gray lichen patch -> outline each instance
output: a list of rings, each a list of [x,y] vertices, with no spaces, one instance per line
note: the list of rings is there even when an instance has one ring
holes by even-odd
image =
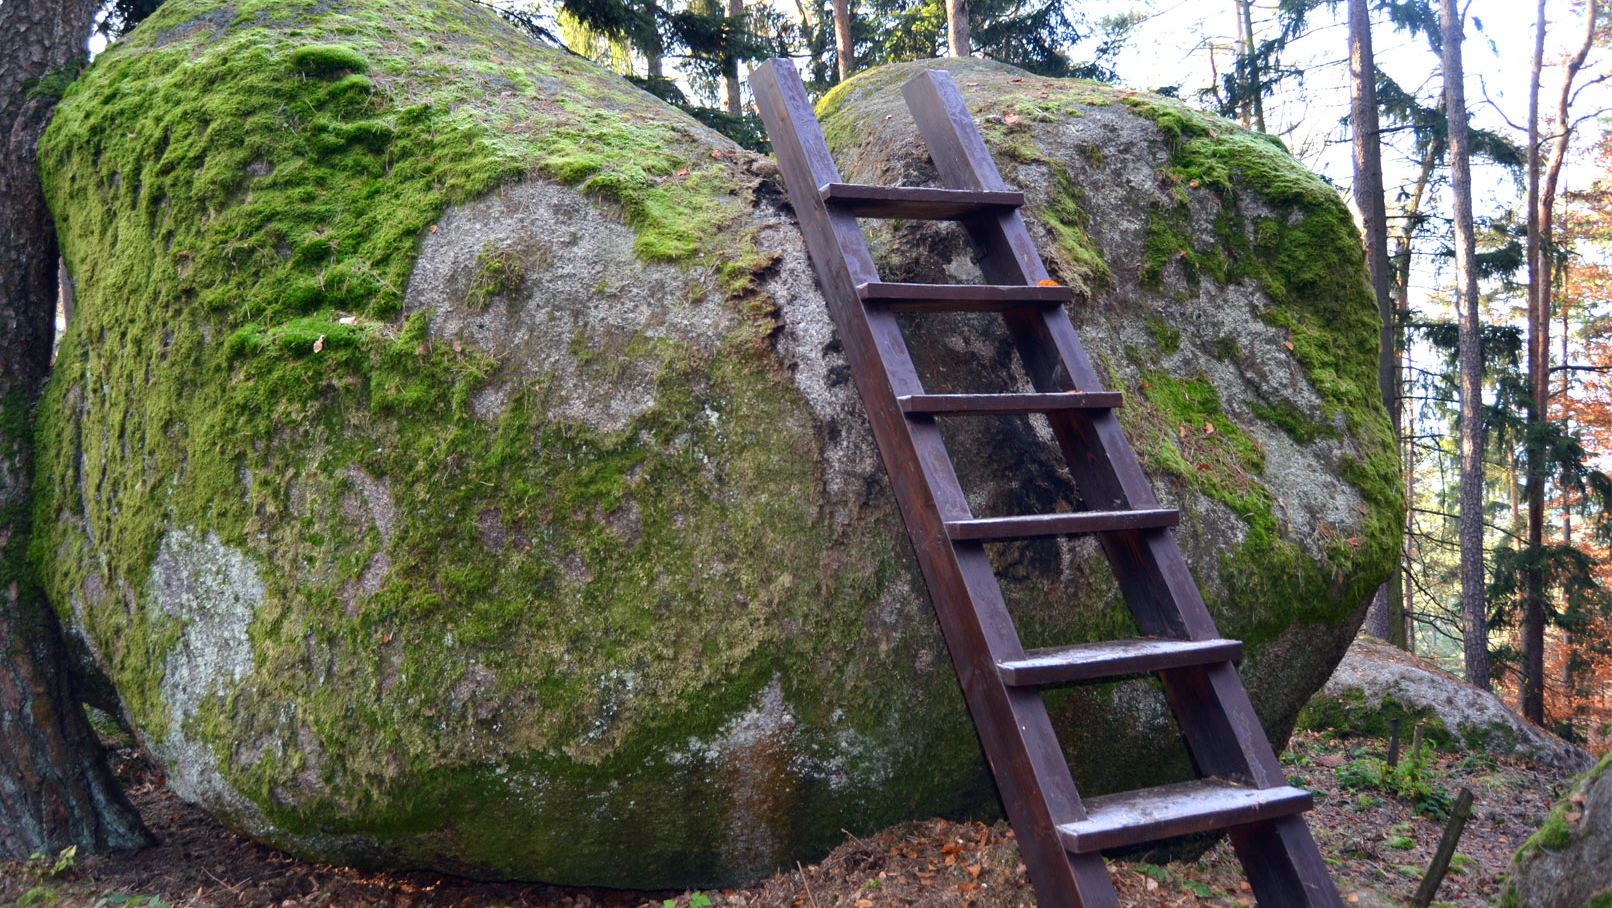
[[[667,356],[711,357],[733,328],[735,319],[714,279],[670,265],[646,264],[634,253],[634,231],[603,216],[597,207],[575,192],[546,181],[526,181],[446,213],[424,241],[404,299],[404,313],[428,312],[433,341],[477,348],[500,365],[470,403],[478,418],[495,421],[506,407],[513,388],[534,386],[544,391],[548,418],[582,424],[599,433],[619,432],[655,405],[656,379]],[[507,250],[527,275],[494,305],[479,305],[472,292],[486,265],[488,248]]]
[[[225,694],[249,676],[253,669],[253,653],[248,633],[258,608],[264,602],[265,586],[251,557],[224,544],[214,532],[196,535],[194,530],[174,529],[165,535],[152,564],[145,600],[181,624],[178,641],[167,655],[162,684],[164,699],[172,711],[170,736],[182,736],[184,723],[195,714],[204,698]]]
[[[228,788],[216,771],[217,756],[211,754],[209,742],[196,740],[188,725],[200,712],[205,701],[228,697],[254,670],[254,657],[249,631],[266,594],[257,564],[246,554],[225,545],[215,533],[175,528],[164,535],[153,563],[144,600],[164,616],[179,623],[178,640],[167,653],[161,681],[162,699],[170,714],[166,735],[152,741],[153,748],[171,769],[170,783],[181,797],[197,801],[208,799],[205,793]]]

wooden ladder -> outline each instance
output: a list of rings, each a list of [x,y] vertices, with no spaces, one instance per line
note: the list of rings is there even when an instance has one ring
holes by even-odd
[[[809,251],[904,518],[971,712],[1041,906],[1114,908],[1119,904],[1100,852],[1177,835],[1227,829],[1259,903],[1266,908],[1342,905],[1301,813],[1313,804],[1309,792],[1288,785],[1232,663],[1243,655],[1241,642],[1220,638],[1170,530],[1178,512],[1160,507],[1115,416],[1121,395],[1104,391],[1064,309],[1072,291],[1052,283],[1019,213],[1023,194],[1007,190],[948,72],[930,70],[902,88],[945,188],[867,186],[841,182],[793,62],[774,58],[752,73],[751,83]],[[1202,778],[1151,789],[1085,799],[1079,796],[1042,700],[1040,686],[1157,672]],[[989,541],[1069,534],[1097,534],[1143,637],[1025,651],[983,546]],[[1087,510],[1064,514],[977,518],[969,510],[937,425],[937,416],[1045,413]],[[927,394],[916,374],[895,313],[1000,312],[1036,393]],[[937,219],[957,221],[972,241],[987,285],[933,285],[880,282],[857,218]]]

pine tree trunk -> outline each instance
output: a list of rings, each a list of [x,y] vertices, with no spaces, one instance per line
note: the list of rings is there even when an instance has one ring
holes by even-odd
[[[35,852],[53,854],[74,844],[85,851],[142,847],[150,837],[109,773],[100,747],[71,688],[60,629],[26,558],[31,533],[32,415],[49,370],[57,292],[57,248],[53,225],[37,179],[36,145],[55,103],[51,97],[26,98],[25,83],[79,61],[97,2],[6,0],[0,6],[0,199],[6,200],[7,214],[0,222],[0,857],[25,857]]]
[[[1526,255],[1529,276],[1527,366],[1530,393],[1526,418],[1531,431],[1543,421],[1546,390],[1540,381],[1541,284],[1547,281],[1541,241],[1540,204],[1541,155],[1539,121],[1539,97],[1546,29],[1546,0],[1538,0],[1536,8],[1536,31],[1529,86],[1527,177],[1528,197]],[[1543,723],[1543,647],[1544,625],[1541,580],[1538,571],[1525,569],[1519,579],[1522,620],[1519,642],[1524,665],[1518,703],[1523,716],[1536,723]],[[1528,550],[1537,554],[1542,546],[1543,489],[1540,451],[1531,443],[1526,445],[1527,469],[1527,498],[1526,543]],[[1548,333],[1548,321],[1543,326]],[[1548,347],[1544,357],[1548,362]]]
[[[1598,15],[1598,0],[1586,4],[1583,40],[1575,55],[1567,61],[1557,105],[1555,127],[1557,135],[1551,142],[1550,160],[1541,173],[1543,151],[1538,122],[1538,96],[1543,57],[1545,0],[1538,0],[1536,44],[1530,87],[1530,133],[1528,167],[1529,197],[1528,239],[1530,286],[1527,363],[1531,395],[1528,417],[1531,429],[1539,427],[1548,419],[1550,356],[1550,323],[1553,284],[1550,251],[1553,239],[1555,195],[1573,130],[1569,119],[1573,85],[1593,43]],[[1520,641],[1524,665],[1520,697],[1523,716],[1539,725],[1544,723],[1544,688],[1545,680],[1543,579],[1535,572],[1525,572],[1522,578],[1523,624]],[[1529,445],[1527,544],[1536,553],[1543,545],[1545,466],[1542,452]]]
[[[635,42],[645,57],[647,78],[655,80],[664,78],[664,69],[663,58],[665,47],[659,31],[659,25],[662,15],[661,7],[652,0],[644,5],[644,9],[648,22],[640,40]]]
[[[1399,436],[1399,393],[1397,377],[1395,316],[1390,289],[1386,217],[1383,189],[1378,108],[1375,87],[1375,67],[1367,0],[1349,0],[1348,11],[1351,81],[1351,105],[1354,194],[1361,215],[1367,263],[1381,321],[1378,360],[1378,385],[1397,440]],[[1383,640],[1389,639],[1391,603],[1399,599],[1396,582],[1400,576],[1397,569],[1378,592],[1367,615],[1366,632]]]
[[[961,58],[971,55],[970,14],[967,0],[946,0],[948,27],[948,44],[951,56]]]
[[[1460,430],[1459,576],[1461,593],[1466,681],[1482,689],[1491,689],[1487,639],[1483,535],[1483,428],[1481,420],[1482,367],[1471,190],[1470,148],[1462,57],[1463,23],[1455,0],[1440,0],[1444,82],[1453,204],[1460,385]]]
[[[1239,9],[1245,54],[1245,63],[1244,70],[1246,77],[1245,89],[1253,112],[1253,127],[1260,132],[1266,132],[1266,127],[1263,112],[1261,79],[1259,74],[1252,20],[1252,0],[1236,0]]]
[[[726,111],[730,116],[740,116],[743,112],[740,84],[738,76],[738,61],[736,57],[730,56],[724,60],[725,105]],[[744,0],[726,0],[726,14],[731,21],[738,17],[742,17],[745,11]]]
[[[1404,225],[1397,235],[1393,254],[1394,272],[1392,283],[1393,304],[1396,315],[1409,310],[1409,284],[1415,223],[1437,162],[1435,147],[1430,143],[1420,163],[1419,175],[1409,199],[1399,213]],[[1409,417],[1403,406],[1403,391],[1405,374],[1403,324],[1396,318],[1394,324],[1394,368],[1398,407],[1390,411],[1395,420],[1395,432],[1402,441],[1400,446],[1407,501],[1414,501],[1414,454],[1410,440],[1415,434],[1404,425]],[[1394,645],[1411,652],[1415,650],[1412,623],[1413,586],[1407,549],[1402,555],[1403,568],[1396,584],[1400,597],[1389,602],[1389,635],[1386,639]],[[1407,511],[1406,536],[1409,541],[1411,513]]]
[[[832,0],[834,15],[834,24],[839,76],[841,81],[848,79],[854,70],[854,44],[851,32],[850,0]]]
[[[1575,639],[1570,630],[1564,628],[1562,635],[1563,658],[1561,663],[1560,682],[1570,704],[1569,715],[1574,720],[1582,715],[1582,700],[1583,686],[1574,674],[1575,652]],[[1561,308],[1560,357],[1563,366],[1569,363],[1568,337],[1568,307],[1565,303]],[[1569,546],[1573,545],[1573,531],[1571,514],[1567,509],[1568,502],[1563,500],[1562,535],[1563,544]],[[1568,400],[1570,371],[1562,370],[1561,383],[1558,393],[1564,405]]]

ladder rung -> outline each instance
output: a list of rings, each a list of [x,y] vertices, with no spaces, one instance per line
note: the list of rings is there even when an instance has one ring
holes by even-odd
[[[1015,686],[1033,686],[1075,681],[1085,681],[1239,660],[1244,655],[1241,641],[1227,639],[1183,640],[1144,637],[1033,650],[1023,659],[1005,661],[998,664],[1005,683]]]
[[[825,203],[864,218],[897,218],[955,220],[978,214],[1014,210],[1024,205],[1024,193],[1011,191],[977,191],[920,187],[890,187],[864,184],[828,183],[819,188]]]
[[[1020,538],[1166,528],[1178,525],[1179,515],[1175,509],[1140,509],[1120,511],[1092,511],[1071,513],[970,519],[945,522],[946,530],[950,539],[987,541]]]
[[[1085,800],[1088,819],[1057,826],[1064,847],[1072,853],[1087,854],[1187,834],[1204,832],[1302,813],[1314,804],[1310,792],[1290,785],[1258,790],[1217,779],[1201,779]]]
[[[1074,409],[1114,409],[1121,405],[1122,395],[1118,392],[1085,392],[1074,391],[1055,393],[955,394],[915,395],[900,396],[896,399],[904,413],[938,415],[986,414],[993,415],[1044,413]]]
[[[863,302],[879,304],[893,311],[948,312],[952,311],[997,312],[1029,305],[1062,304],[1073,300],[1071,289],[1062,286],[937,284],[872,282],[858,285],[857,290]]]

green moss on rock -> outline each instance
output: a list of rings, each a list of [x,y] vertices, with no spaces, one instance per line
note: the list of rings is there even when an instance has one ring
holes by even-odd
[[[1306,698],[1293,692],[1320,685],[1348,640],[1322,630],[1347,624],[1395,563],[1404,505],[1388,423],[1374,384],[1378,323],[1357,232],[1338,192],[1298,164],[1277,142],[1167,99],[1077,81],[1040,78],[990,62],[943,60],[883,68],[847,80],[822,99],[816,110],[845,179],[867,182],[923,182],[933,178],[895,88],[923,69],[950,70],[1008,185],[1026,191],[1026,214],[1054,277],[1077,290],[1071,313],[1090,355],[1127,399],[1118,415],[1152,480],[1183,505],[1186,538],[1201,534],[1193,568],[1222,633],[1245,639],[1254,700],[1275,736],[1284,735]],[[1320,507],[1326,518],[1295,519],[1296,491],[1270,457],[1316,456],[1315,469],[1347,483],[1331,500],[1353,502],[1347,512]],[[949,264],[921,258],[942,240],[887,238],[876,249],[916,249],[902,263],[901,280],[953,280],[970,269],[960,251]],[[1304,393],[1262,391],[1260,383],[1284,362],[1303,375]],[[1250,320],[1216,337],[1203,326],[1228,309],[1247,310]],[[1300,668],[1291,648],[1303,634],[1313,635],[1317,666]],[[1275,643],[1290,663],[1267,665],[1265,645]]]
[[[762,245],[749,158],[695,123],[582,61],[532,44],[473,3],[306,5],[170,0],[72,86],[41,146],[41,168],[81,299],[40,418],[36,559],[56,604],[93,644],[143,739],[175,766],[174,783],[256,838],[320,859],[615,886],[713,885],[822,852],[841,836],[921,813],[988,813],[996,802],[967,717],[883,486],[862,481],[855,525],[842,523],[819,452],[833,433],[774,349],[781,319],[769,289],[780,253]],[[1303,366],[1361,454],[1348,476],[1369,506],[1360,544],[1339,539],[1321,560],[1281,535],[1263,479],[1266,452],[1204,374],[1149,371],[1136,403],[1147,462],[1248,522],[1243,546],[1225,558],[1215,607],[1223,628],[1259,641],[1349,612],[1397,541],[1393,494],[1385,490],[1353,333],[1339,351],[1320,350],[1314,332],[1361,328],[1352,296],[1317,314],[1321,278],[1307,262],[1279,262],[1269,234],[1302,230],[1306,216],[1263,227],[1239,223],[1204,279],[1269,281]],[[672,288],[643,322],[594,333],[549,316],[525,326],[569,371],[512,378],[508,350],[442,333],[449,317],[492,318],[547,279],[553,262],[523,245],[486,244],[450,300],[408,297],[424,242],[503,188],[545,181],[571,186],[591,216],[623,226],[636,261]],[[208,646],[208,621],[175,619],[153,589],[153,566],[180,538],[197,539],[256,571],[264,591],[248,622],[249,666],[189,681],[168,673],[176,649]],[[1113,790],[1189,769],[1148,682],[1054,693],[1048,705],[1076,754],[1107,754],[1144,728],[1168,750],[1145,761],[1083,760],[1074,771],[1088,791]],[[1103,568],[1061,573],[1059,552],[1029,544],[998,554],[1029,646],[1105,638],[1135,632]],[[1131,278],[1104,254],[1079,181],[1059,176],[1034,203],[1059,278],[1095,297]],[[1043,80],[996,96],[1037,127],[1124,113],[1109,89]],[[616,388],[636,374],[635,410],[615,424],[565,416],[564,379]],[[1004,119],[986,129],[1000,158],[1024,169],[1050,166],[1040,135]],[[662,322],[709,296],[719,301],[710,343],[685,342]],[[851,80],[824,105],[846,104],[896,70]],[[609,307],[627,275],[601,278],[589,304]],[[847,115],[826,118],[830,138],[854,139]],[[1313,224],[1315,244],[1345,241]]]
[[[361,74],[368,70],[368,62],[358,51],[346,45],[335,44],[298,47],[291,52],[291,63],[297,71],[313,76],[323,77],[341,73]]]
[[[1394,720],[1399,722],[1402,742],[1409,742],[1417,725],[1422,725],[1424,740],[1440,750],[1449,751],[1464,748],[1463,740],[1451,732],[1431,708],[1405,705],[1391,697],[1385,697],[1379,705],[1366,705],[1364,694],[1358,689],[1350,689],[1341,697],[1318,695],[1305,706],[1298,719],[1298,727],[1309,730],[1338,732],[1386,740],[1390,737]]]
[[[71,89],[41,147],[42,168],[81,301],[41,417],[37,560],[58,605],[92,643],[141,735],[171,764],[176,785],[242,831],[302,855],[365,865],[428,866],[474,875],[647,887],[734,881],[828,849],[848,826],[865,829],[905,817],[915,804],[974,809],[991,797],[950,675],[929,673],[910,717],[949,732],[908,741],[886,713],[887,691],[934,641],[903,638],[846,677],[868,604],[912,575],[889,546],[843,549],[847,564],[823,563],[836,531],[823,519],[810,424],[797,393],[757,349],[774,322],[765,308],[737,308],[730,337],[704,353],[637,334],[585,369],[652,362],[654,403],[623,431],[600,431],[551,416],[548,382],[524,385],[493,422],[474,417],[469,402],[501,366],[492,352],[433,339],[427,314],[400,314],[419,248],[445,211],[515,180],[545,177],[573,186],[632,232],[641,261],[676,263],[704,282],[746,244],[746,159],[728,143],[592,65],[529,41],[474,4],[343,3],[339,8],[173,0],[100,58]],[[206,626],[166,616],[148,583],[160,548],[177,533],[209,534],[260,572],[266,593],[249,622],[251,664],[235,676],[181,682],[165,671],[177,646],[206,647]],[[487,250],[460,305],[472,311],[519,293],[536,260],[497,247]],[[175,709],[176,684],[200,698],[193,712]]]

